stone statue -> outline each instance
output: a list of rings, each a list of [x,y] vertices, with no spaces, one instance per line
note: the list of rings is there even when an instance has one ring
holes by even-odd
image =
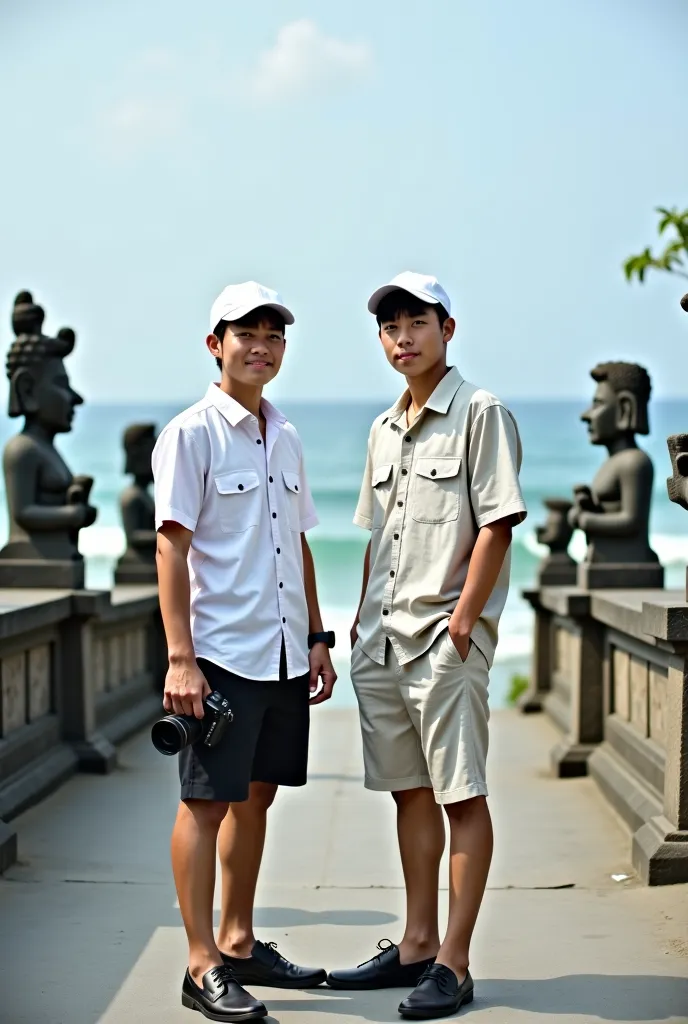
[[[75,408],[84,401],[71,387],[63,360],[75,347],[75,332],[63,327],[54,338],[42,334],[44,312],[27,291],[16,296],[11,323],[16,337],[9,350],[6,367],[9,384],[9,417],[25,416],[24,428],[5,446],[3,464],[10,525],[8,542],[0,551],[0,587],[40,587],[81,589],[84,585],[84,561],[78,549],[79,530],[93,524],[98,511],[88,503],[93,481],[90,477],[74,476],[54,446],[54,435],[71,431]]]
[[[124,433],[123,444],[126,455],[125,472],[134,476],[134,481],[123,492],[120,498],[120,510],[127,543],[126,551],[118,563],[115,575],[115,583],[157,583],[155,512],[154,500],[148,489],[153,480],[151,464],[153,449],[157,438],[155,424],[145,423],[130,425]]]
[[[569,500],[560,498],[545,498],[544,503],[549,512],[545,524],[536,528],[536,535],[538,542],[550,548],[550,554],[542,560],[538,573],[538,585],[543,586],[558,586],[575,585],[577,578],[577,565],[568,553],[568,549],[574,530],[568,520],[568,514],[574,504]]]
[[[569,524],[585,532],[588,543],[585,559],[578,568],[578,585],[586,588],[619,587],[663,587],[664,573],[656,555],[649,545],[648,533],[653,480],[653,467],[649,456],[636,445],[635,434],[649,434],[648,407],[652,384],[647,371],[639,365],[620,362],[599,364],[590,374],[597,384],[592,406],[580,417],[587,425],[591,444],[606,446],[609,456],[596,475],[591,487],[580,485],[574,489],[574,503],[568,514]]]

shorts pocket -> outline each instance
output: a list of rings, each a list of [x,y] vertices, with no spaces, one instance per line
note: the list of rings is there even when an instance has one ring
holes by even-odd
[[[214,478],[215,485],[218,495],[218,518],[221,531],[225,533],[240,533],[257,526],[260,520],[261,498],[258,473],[254,470],[247,469],[219,475]]]
[[[289,527],[293,531],[297,533],[300,529],[299,494],[299,474],[292,471],[283,471],[282,473],[285,489],[285,498],[287,507]]]
[[[430,524],[440,524],[458,520],[460,505],[461,457],[425,457],[417,459],[414,466],[413,489],[411,505],[411,514],[414,521]]]

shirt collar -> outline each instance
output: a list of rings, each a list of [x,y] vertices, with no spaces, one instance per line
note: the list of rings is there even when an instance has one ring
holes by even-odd
[[[460,373],[456,367],[450,367],[445,375],[425,403],[424,409],[428,409],[442,415],[446,415],[453,399],[464,381]],[[410,390],[406,390],[392,408],[389,414],[391,420],[395,423],[405,414],[410,400]]]
[[[215,406],[232,426],[236,426],[251,415],[248,410],[221,389],[217,383],[211,383],[206,394],[207,399]],[[266,399],[261,398],[261,409],[267,421],[279,429],[286,423],[286,417]]]

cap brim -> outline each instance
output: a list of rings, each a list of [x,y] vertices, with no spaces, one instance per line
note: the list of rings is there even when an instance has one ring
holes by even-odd
[[[387,295],[395,291],[404,291],[412,295],[421,301],[430,305],[439,304],[437,300],[422,292],[414,289],[388,284],[377,289],[371,296],[368,302],[368,308],[369,312],[375,315],[382,299]]]
[[[240,319],[247,315],[255,309],[265,307],[273,309],[280,313],[287,325],[293,325],[295,321],[293,314],[287,307],[277,303],[265,302],[257,302],[242,307],[238,307],[219,319],[231,321]]]

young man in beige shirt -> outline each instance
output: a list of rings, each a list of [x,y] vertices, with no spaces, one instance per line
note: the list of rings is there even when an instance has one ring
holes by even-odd
[[[447,365],[447,346],[456,331],[448,297],[435,278],[406,271],[373,294],[367,307],[377,318],[380,338],[390,364],[406,377],[408,388],[394,407],[376,419],[370,433],[367,462],[355,522],[373,533],[365,557],[361,602],[352,631],[352,679],[360,709],[367,788],[391,792],[397,805],[399,842],[407,896],[406,929],[399,945],[380,945],[381,953],[356,969],[330,972],[329,986],[352,989],[406,986],[414,989],[398,1008],[403,1018],[420,1019],[450,1015],[473,999],[473,983],[468,969],[470,941],[485,888],[493,846],[486,782],[489,670],[495,654],[498,622],[508,591],[512,527],[527,515],[518,479],[522,447],[514,417],[496,397],[464,381],[457,369]],[[449,922],[441,944],[438,929],[439,866],[445,843],[443,808],[450,828]]]

